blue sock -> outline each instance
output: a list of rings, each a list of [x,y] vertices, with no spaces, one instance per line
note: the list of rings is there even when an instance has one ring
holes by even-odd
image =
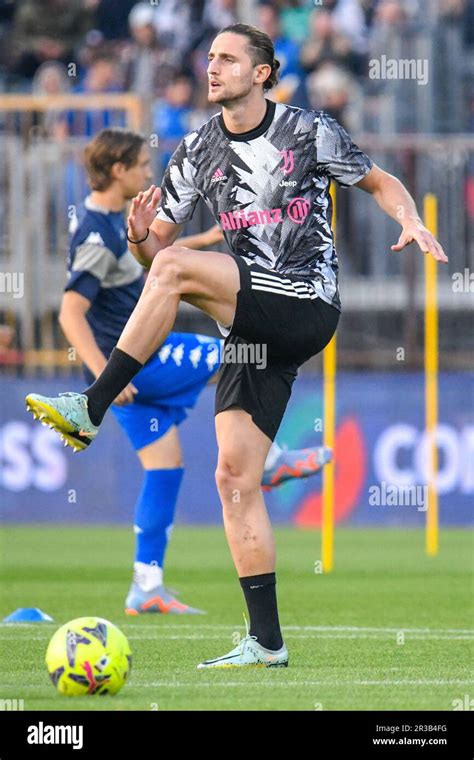
[[[144,484],[137,503],[135,513],[136,552],[135,561],[147,564],[154,564],[162,569],[170,531],[174,521],[175,508],[184,470],[180,468],[168,469],[146,470]]]

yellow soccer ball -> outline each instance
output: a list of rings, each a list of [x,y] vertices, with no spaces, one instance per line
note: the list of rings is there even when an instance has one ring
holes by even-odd
[[[94,617],[81,617],[67,623],[57,630],[50,640],[46,654],[46,665],[52,682],[61,694],[72,696],[103,694],[115,694],[123,687],[131,670],[132,655],[127,638],[114,624],[102,618]]]

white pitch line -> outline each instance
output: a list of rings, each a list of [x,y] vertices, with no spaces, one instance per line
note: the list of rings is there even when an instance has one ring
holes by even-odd
[[[212,687],[252,687],[269,686],[273,688],[283,687],[320,686],[338,687],[359,686],[469,686],[474,685],[474,681],[456,679],[448,680],[437,679],[433,680],[349,680],[341,680],[291,681],[285,680],[284,676],[287,670],[279,681],[269,674],[269,680],[253,681],[244,680],[236,682],[222,680],[208,681],[203,681],[198,677],[192,681],[164,681],[144,682],[138,681],[132,677],[129,682],[131,688],[161,688]],[[44,689],[44,684],[32,684],[29,688]],[[3,684],[10,688],[11,684]]]
[[[421,685],[431,685],[435,686],[454,685],[473,685],[474,681],[464,680],[442,680],[438,679],[436,680],[416,680],[408,681],[410,680],[391,681],[387,680],[383,681],[354,681],[355,685],[367,686],[378,685],[406,685],[410,686]]]
[[[379,634],[351,633],[333,633],[294,634],[290,632],[284,636],[288,640],[339,640],[367,640],[388,641],[396,639],[392,634],[385,633]],[[144,635],[139,633],[141,627],[135,628],[136,634],[128,634],[127,639],[141,641],[178,640],[217,640],[222,641],[228,638],[223,634],[173,634],[163,630],[155,629],[155,635]],[[429,640],[450,641],[474,641],[474,635],[463,635],[415,634],[410,634],[405,637],[409,641],[425,641]],[[50,633],[45,635],[25,636],[21,640],[34,641],[47,641],[50,637]],[[0,634],[0,641],[12,641],[12,636],[4,636]]]
[[[402,626],[398,628],[394,627],[370,627],[348,626],[287,626],[286,630],[307,630],[336,631],[387,632],[430,633],[455,633],[470,634],[474,635],[474,629],[448,629],[426,628],[407,628]]]
[[[474,629],[453,629],[431,628],[385,627],[334,626],[282,626],[282,631],[305,631],[371,633],[385,633],[438,634],[465,634],[474,636]],[[243,627],[242,623],[232,624],[193,624],[185,623],[181,624],[161,623],[156,624],[128,623],[116,623],[120,628],[138,630],[151,629],[157,631],[175,629],[179,630],[189,628],[193,630],[237,630]],[[0,631],[25,628],[52,627],[60,627],[58,623],[5,623],[0,625]]]
[[[353,636],[319,636],[315,637],[295,636],[287,636],[284,640],[292,641],[296,639],[313,640],[365,640],[390,641],[392,640],[381,637]],[[461,637],[430,637],[420,638],[411,637],[406,639],[408,641],[432,641],[437,640],[454,641],[459,640],[474,641],[474,639],[470,637],[465,638]],[[222,641],[222,637],[212,636],[197,637],[187,636],[182,637],[178,636],[166,636],[165,640],[178,640],[182,639],[189,640],[218,640]],[[157,641],[156,638],[147,637],[145,640],[150,640]],[[133,637],[137,640],[144,640],[138,637]],[[130,635],[128,638],[131,639]]]
[[[458,680],[415,680],[351,681],[337,681],[333,680],[319,681],[291,681],[283,680],[277,681],[273,680],[255,682],[243,681],[239,682],[217,681],[208,682],[199,680],[184,682],[173,682],[161,681],[145,683],[139,682],[134,682],[132,678],[129,685],[144,688],[153,688],[162,687],[178,688],[200,686],[212,687],[221,686],[225,688],[229,687],[270,686],[273,688],[280,686],[284,687],[293,686],[297,687],[302,686],[414,686],[418,685],[422,686],[473,685],[474,681]]]
[[[474,629],[447,629],[427,628],[387,627],[369,627],[347,626],[293,626],[282,626],[282,630],[287,631],[299,631],[356,632],[378,632],[397,633],[401,632],[410,633],[434,633],[438,634],[442,633],[469,634],[474,636]],[[206,625],[200,624],[181,624],[183,625],[169,624],[166,628],[175,628],[179,629],[183,628],[202,629],[218,629],[233,630],[241,628],[242,624],[233,625],[229,624]],[[126,623],[119,626],[122,628],[144,628],[148,627],[156,629],[159,626],[146,624],[134,624]]]
[[[302,639],[326,639],[331,640],[336,639],[351,640],[355,639],[376,640],[389,640],[394,639],[394,636],[370,634],[326,634],[300,635],[291,633],[284,637],[289,640]],[[156,641],[160,639],[181,640],[179,639],[192,640],[223,640],[223,635],[196,635],[188,634],[180,635],[161,633],[157,636],[150,636],[128,635],[127,638],[131,640],[152,640]],[[425,635],[415,634],[406,638],[411,641],[440,640],[444,640],[448,641],[457,640],[474,641],[474,636],[433,635],[429,634]]]

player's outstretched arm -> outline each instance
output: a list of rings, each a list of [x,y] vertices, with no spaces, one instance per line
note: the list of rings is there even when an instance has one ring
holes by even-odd
[[[130,250],[139,263],[146,268],[150,268],[152,262],[155,256],[160,250],[173,244],[181,232],[183,225],[157,220],[156,215],[161,196],[160,188],[152,185],[148,190],[141,192],[132,200],[128,218],[128,237]]]
[[[398,242],[390,247],[394,251],[400,251],[415,240],[423,253],[431,253],[436,260],[447,264],[448,259],[442,247],[433,235],[424,225],[418,213],[414,200],[401,182],[395,177],[384,171],[374,164],[370,171],[356,186],[372,194],[381,208],[401,225],[402,229]]]

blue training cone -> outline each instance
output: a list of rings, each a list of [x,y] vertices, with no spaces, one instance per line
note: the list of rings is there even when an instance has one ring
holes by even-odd
[[[53,622],[53,618],[48,615],[38,608],[19,608],[3,619],[3,623],[14,623],[37,622]]]

